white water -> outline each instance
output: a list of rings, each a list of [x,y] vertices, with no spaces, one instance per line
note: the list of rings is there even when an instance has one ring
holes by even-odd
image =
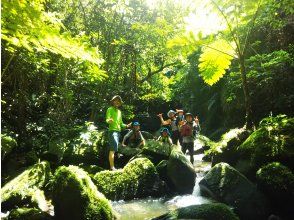
[[[161,198],[155,199],[150,198],[137,200],[127,201],[128,202],[122,201],[112,202],[113,207],[120,216],[120,220],[130,220],[128,219],[137,220],[150,219],[150,218],[159,216],[171,210],[175,209],[179,207],[184,207],[192,205],[202,204],[207,203],[213,202],[209,199],[200,195],[200,189],[198,184],[203,177],[204,176],[204,172],[208,171],[211,167],[210,163],[202,161],[203,154],[198,155],[194,155],[194,167],[196,171],[197,175],[195,185],[192,194],[176,196],[170,199]],[[195,141],[195,149],[201,147],[199,142]],[[188,160],[190,158],[187,156]]]

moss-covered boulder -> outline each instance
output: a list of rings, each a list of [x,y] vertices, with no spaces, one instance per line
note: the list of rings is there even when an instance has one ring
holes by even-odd
[[[279,116],[266,118],[261,121],[258,129],[249,136],[243,144],[238,147],[238,150],[241,156],[241,158],[246,159],[250,162],[249,170],[244,170],[244,173],[249,175],[251,174],[255,175],[256,171],[262,166],[270,162],[278,161],[284,164],[294,170],[294,118],[287,118],[284,114]]]
[[[151,161],[146,158],[138,158],[128,163],[123,169],[115,171],[103,171],[98,173],[94,176],[94,180],[97,186],[98,190],[104,194],[108,198],[112,200],[116,200],[125,199],[127,200],[135,198],[140,198],[149,196],[154,195],[159,178],[155,168]]]
[[[264,195],[260,193],[254,185],[243,175],[235,169],[229,165],[225,163],[219,163],[212,168],[204,177],[199,184],[202,194],[211,196],[218,201],[222,202],[235,208],[236,212],[241,219],[263,219],[267,216],[268,212],[268,203]]]
[[[140,152],[132,159],[140,158],[144,157],[149,159],[154,165],[156,165],[163,160],[167,160],[169,158],[171,151],[173,148],[173,146],[171,146],[168,144],[164,143],[154,140],[147,140],[146,143],[141,152]]]
[[[1,161],[3,161],[7,156],[7,155],[11,153],[13,149],[17,147],[17,143],[15,139],[12,137],[6,134],[1,134]]]
[[[75,166],[61,166],[56,170],[53,183],[53,196],[52,201],[54,206],[55,218],[61,220],[68,219],[75,220],[86,219],[90,220],[103,219],[114,219],[115,215],[109,202],[102,193],[98,192],[96,187],[86,172],[79,168]]]
[[[163,179],[161,180],[168,182],[166,181],[170,181],[168,179],[167,170],[168,160],[162,160],[156,167],[156,169],[159,175],[160,179]]]
[[[176,150],[172,150],[172,151],[168,160],[167,167],[167,174],[172,183],[168,184],[171,188],[172,187],[174,186],[176,191],[183,194],[188,193],[192,193],[194,188],[196,176],[196,173],[192,164],[191,163],[185,156],[181,151]]]
[[[224,204],[220,203],[214,203],[210,204],[205,204],[188,206],[188,207],[179,208],[161,216],[151,219],[154,220],[166,220],[185,219],[192,219],[213,220],[237,220],[239,219],[236,215],[229,207]]]
[[[97,130],[93,125],[89,125],[85,131],[80,133],[80,135],[69,143],[66,143],[65,149],[63,154],[61,163],[64,164],[77,165],[81,163],[88,164],[96,164],[103,167],[107,167],[108,163],[108,150],[107,131],[103,130]]]
[[[207,157],[211,158],[212,164],[213,167],[216,164],[221,162],[225,162],[231,164],[231,165],[236,163],[238,159],[238,154],[237,150],[238,146],[242,144],[250,134],[250,131],[247,130],[243,128],[236,128],[230,130],[221,136],[221,140],[217,142],[209,141],[210,148],[205,151],[206,158]]]
[[[294,201],[294,176],[290,169],[277,162],[273,162],[265,166],[258,170],[256,176],[259,189],[265,193],[270,199],[272,209],[277,213],[286,219],[290,219],[290,216],[294,217],[294,211],[293,207]]]
[[[45,199],[44,192],[40,189],[43,189],[48,182],[51,177],[50,167],[48,162],[41,162],[27,169],[15,178],[3,186],[1,190],[1,202],[2,210],[4,211],[12,209],[16,207],[25,206],[33,207],[37,207],[43,210],[47,210],[47,203]]]
[[[53,220],[54,218],[47,213],[35,208],[19,208],[11,211],[7,219],[10,220]]]

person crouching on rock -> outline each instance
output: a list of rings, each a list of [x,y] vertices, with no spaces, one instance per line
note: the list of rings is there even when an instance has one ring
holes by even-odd
[[[122,146],[127,146],[127,145],[131,147],[140,147],[145,145],[145,140],[140,130],[140,123],[136,121],[132,123],[132,128],[124,137],[122,142]]]
[[[180,130],[182,138],[183,136],[182,152],[185,154],[188,149],[190,157],[190,161],[193,165],[194,160],[194,156],[193,158],[194,152],[194,142],[197,132],[199,132],[200,128],[199,121],[197,117],[197,115],[193,121],[193,115],[190,113],[186,113],[185,116],[186,121],[184,125],[183,124]]]
[[[121,98],[119,95],[115,95],[110,101],[112,106],[107,109],[106,116],[106,121],[109,125],[108,137],[109,141],[109,158],[110,170],[115,170],[114,163],[114,153],[117,152],[118,148],[119,141],[120,135],[121,130],[123,129],[131,126],[131,124],[127,125],[123,123],[122,118],[122,114],[119,108],[122,104],[123,103]]]
[[[170,145],[174,144],[172,143],[172,139],[170,137],[170,133],[168,129],[166,128],[162,128],[160,132],[161,134],[157,140],[158,141],[169,144]]]
[[[170,126],[172,132],[171,137],[173,144],[177,145],[180,135],[176,120],[176,112],[172,110],[170,110],[167,114],[167,115],[169,118],[165,121],[162,116],[162,114],[158,114],[159,119],[160,117],[161,123],[164,126],[168,125],[169,126]]]

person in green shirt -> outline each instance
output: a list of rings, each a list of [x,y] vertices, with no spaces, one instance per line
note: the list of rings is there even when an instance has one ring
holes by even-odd
[[[127,128],[131,126],[131,124],[127,125],[123,123],[122,118],[122,114],[119,108],[122,104],[122,99],[119,95],[115,95],[110,101],[112,105],[112,106],[107,109],[106,116],[106,122],[108,123],[109,127],[108,137],[109,141],[109,158],[110,170],[115,170],[114,163],[114,155],[116,151],[117,153],[119,141],[120,135],[121,130]]]

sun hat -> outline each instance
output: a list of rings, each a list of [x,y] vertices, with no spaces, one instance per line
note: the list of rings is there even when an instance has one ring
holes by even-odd
[[[175,114],[177,113],[173,110],[169,110],[167,114],[168,117],[170,117],[170,114],[173,114],[171,113]]]
[[[114,95],[116,96],[113,96],[111,100],[109,101],[112,102],[117,99],[122,103],[123,103],[121,96],[118,95]]]

